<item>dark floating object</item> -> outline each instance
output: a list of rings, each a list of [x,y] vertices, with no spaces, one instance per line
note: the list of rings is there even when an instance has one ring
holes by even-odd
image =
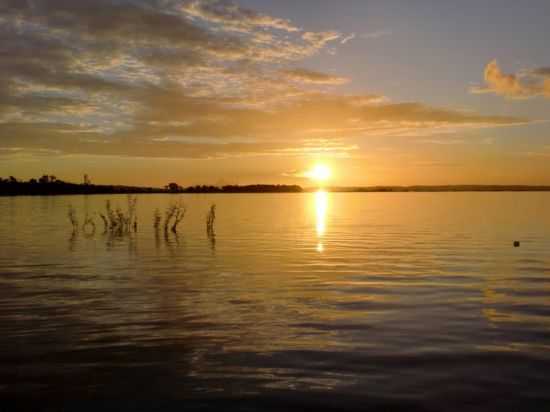
[[[520,242],[518,241],[514,241],[513,245],[515,246],[513,247],[520,247]]]

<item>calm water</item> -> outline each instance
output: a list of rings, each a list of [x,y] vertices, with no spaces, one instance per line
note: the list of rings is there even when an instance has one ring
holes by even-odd
[[[550,193],[313,194],[183,195],[188,211],[178,235],[152,230],[153,209],[166,207],[176,197],[165,195],[138,195],[139,232],[133,236],[102,235],[100,221],[95,236],[72,235],[66,209],[71,202],[82,216],[103,209],[106,198],[125,207],[127,196],[20,197],[0,199],[0,397],[70,405],[74,399],[119,400],[127,408],[150,410],[152,406],[179,406],[167,401],[184,401],[185,406],[254,409],[379,409],[379,405],[405,410],[550,410]],[[217,203],[216,237],[207,237],[204,224],[206,211],[212,202]],[[521,248],[512,248],[513,240],[521,240]]]

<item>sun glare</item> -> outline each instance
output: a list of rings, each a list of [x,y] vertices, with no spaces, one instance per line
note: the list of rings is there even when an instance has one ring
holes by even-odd
[[[319,183],[324,182],[330,178],[331,176],[331,171],[329,167],[325,165],[321,164],[317,164],[314,168],[307,173],[307,177]]]

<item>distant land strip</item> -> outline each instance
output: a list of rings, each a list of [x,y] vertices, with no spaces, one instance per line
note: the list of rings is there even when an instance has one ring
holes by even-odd
[[[413,186],[381,186],[359,187],[328,187],[324,189],[331,192],[525,192],[550,191],[550,186],[528,185],[417,185]],[[308,191],[319,190],[317,189],[306,189]]]
[[[73,183],[62,181],[53,176],[45,176],[27,181],[22,181],[12,177],[6,179],[0,178],[0,196],[37,195],[105,194],[134,194],[157,193],[291,193],[312,192],[320,189],[316,187],[304,188],[297,185],[277,185],[269,184],[235,185],[214,186],[210,185],[199,185],[183,187],[175,183],[170,183],[162,188],[119,185],[100,185],[88,183]],[[441,185],[435,186],[417,185],[415,186],[382,186],[360,187],[326,187],[322,189],[331,192],[362,192],[369,193],[392,192],[533,192],[550,191],[550,186],[514,185]]]
[[[299,193],[304,191],[300,186],[294,185],[277,185],[265,184],[243,185],[226,185],[222,186],[200,185],[185,187],[180,186],[175,183],[170,183],[162,188],[119,185],[100,185],[89,183],[74,183],[62,181],[53,176],[44,175],[38,179],[31,179],[28,181],[22,181],[17,179],[12,176],[6,179],[0,178],[0,196],[51,195],[94,194],[134,194],[157,193]]]

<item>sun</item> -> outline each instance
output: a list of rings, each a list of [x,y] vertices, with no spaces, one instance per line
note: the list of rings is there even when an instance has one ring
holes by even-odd
[[[323,164],[317,164],[308,172],[306,174],[307,177],[317,182],[321,183],[327,181],[331,176],[331,171],[329,167]]]

